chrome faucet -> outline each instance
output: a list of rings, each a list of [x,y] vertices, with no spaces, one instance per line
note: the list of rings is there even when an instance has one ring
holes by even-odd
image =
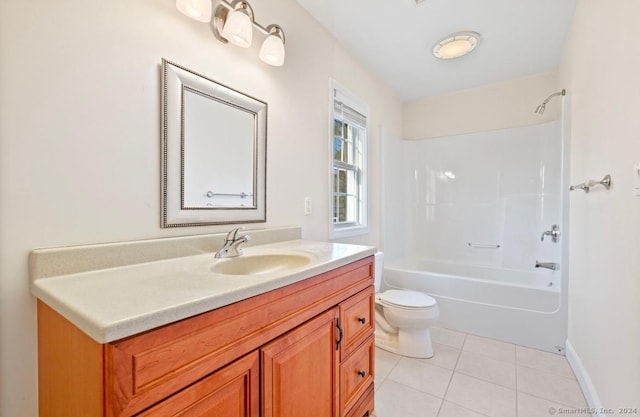
[[[544,241],[545,236],[551,236],[552,240],[554,243],[558,242],[560,234],[559,227],[557,224],[553,224],[551,228],[551,230],[545,231],[542,233],[541,237],[541,241]]]
[[[551,262],[540,262],[536,260],[535,267],[538,268],[544,268],[552,270],[559,270],[561,266],[557,263]]]
[[[221,249],[215,254],[215,258],[225,258],[236,257],[242,255],[243,251],[239,246],[249,241],[251,236],[245,235],[238,238],[237,235],[238,231],[243,228],[237,228],[230,231],[225,238],[224,243]]]

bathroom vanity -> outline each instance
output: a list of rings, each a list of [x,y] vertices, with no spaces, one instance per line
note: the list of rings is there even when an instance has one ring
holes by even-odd
[[[114,286],[122,285],[116,275],[139,275],[147,285],[153,279],[166,280],[167,276],[158,277],[155,262],[145,265],[127,266],[100,272],[86,272],[33,280],[31,289],[38,298],[38,335],[40,416],[51,416],[218,416],[361,417],[371,415],[373,408],[374,349],[373,330],[373,248],[315,242],[295,241],[247,249],[247,256],[262,256],[266,253],[285,253],[295,246],[298,253],[311,254],[309,264],[282,271],[259,272],[252,277],[211,273],[210,280],[221,280],[220,288],[229,288],[226,280],[255,280],[236,294],[227,289],[215,293],[214,287],[194,292],[191,306],[158,308],[158,312],[118,321],[116,316],[104,320],[97,311],[74,314],[74,309],[83,309],[83,305],[69,306],[73,299],[91,288],[99,291],[98,281],[110,277]],[[170,274],[202,261],[203,255],[164,261],[163,269]],[[181,319],[158,326],[154,321],[156,316],[167,316],[167,311]],[[175,303],[168,294],[156,289],[159,305]],[[134,294],[140,281],[123,297],[130,301],[143,294]],[[122,331],[134,333],[114,340],[107,340]],[[195,314],[193,303],[206,311]],[[73,287],[77,295],[61,294]],[[192,274],[197,275],[198,266],[190,266]],[[71,288],[64,279],[77,281]]]

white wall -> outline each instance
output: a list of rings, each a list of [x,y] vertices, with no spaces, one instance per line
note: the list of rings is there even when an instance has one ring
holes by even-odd
[[[0,223],[0,370],[0,417],[35,417],[37,413],[36,337],[35,301],[27,286],[27,254],[32,248],[209,233],[227,230],[228,226],[160,230],[160,64],[163,57],[268,102],[268,223],[248,228],[296,224],[302,226],[304,238],[327,239],[329,226],[328,109],[330,76],[370,104],[372,127],[370,154],[371,174],[370,189],[372,232],[356,241],[377,245],[380,239],[380,218],[379,125],[401,135],[401,104],[395,95],[340,47],[294,0],[253,0],[252,5],[260,24],[278,23],[286,30],[287,59],[284,68],[268,67],[257,58],[261,38],[248,50],[218,43],[207,25],[188,19],[175,9],[175,0],[37,1],[0,2]],[[303,197],[313,197],[314,215],[303,216]]]
[[[557,86],[557,77],[555,73],[546,73],[461,91],[439,96],[428,97],[404,104],[404,139],[422,139],[456,135],[532,125],[558,119],[560,112],[559,100],[550,101],[543,116],[535,114],[536,107],[550,94],[560,90]]]
[[[632,40],[640,37],[640,3],[635,0],[620,0],[605,2],[594,0],[579,0],[560,73],[560,78],[567,91],[570,102],[571,138],[571,181],[576,184],[587,179],[599,180],[606,174],[612,174],[613,186],[609,192],[597,186],[588,194],[578,191],[571,192],[570,211],[571,222],[569,300],[569,338],[596,390],[591,401],[599,399],[605,407],[640,407],[640,201],[640,197],[633,196],[633,165],[640,161],[640,50]]]

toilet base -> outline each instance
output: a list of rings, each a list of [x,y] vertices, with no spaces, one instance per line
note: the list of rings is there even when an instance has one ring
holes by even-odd
[[[418,330],[400,330],[394,334],[390,334],[376,328],[375,335],[375,345],[382,349],[400,355],[415,358],[432,358],[434,354],[430,333],[430,328]]]

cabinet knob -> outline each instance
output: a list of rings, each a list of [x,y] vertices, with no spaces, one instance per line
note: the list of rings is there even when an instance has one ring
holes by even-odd
[[[366,372],[363,370],[361,370],[357,372],[360,377],[364,378],[366,376]]]
[[[358,320],[361,324],[365,324],[366,322],[366,318],[364,317],[359,317]]]

